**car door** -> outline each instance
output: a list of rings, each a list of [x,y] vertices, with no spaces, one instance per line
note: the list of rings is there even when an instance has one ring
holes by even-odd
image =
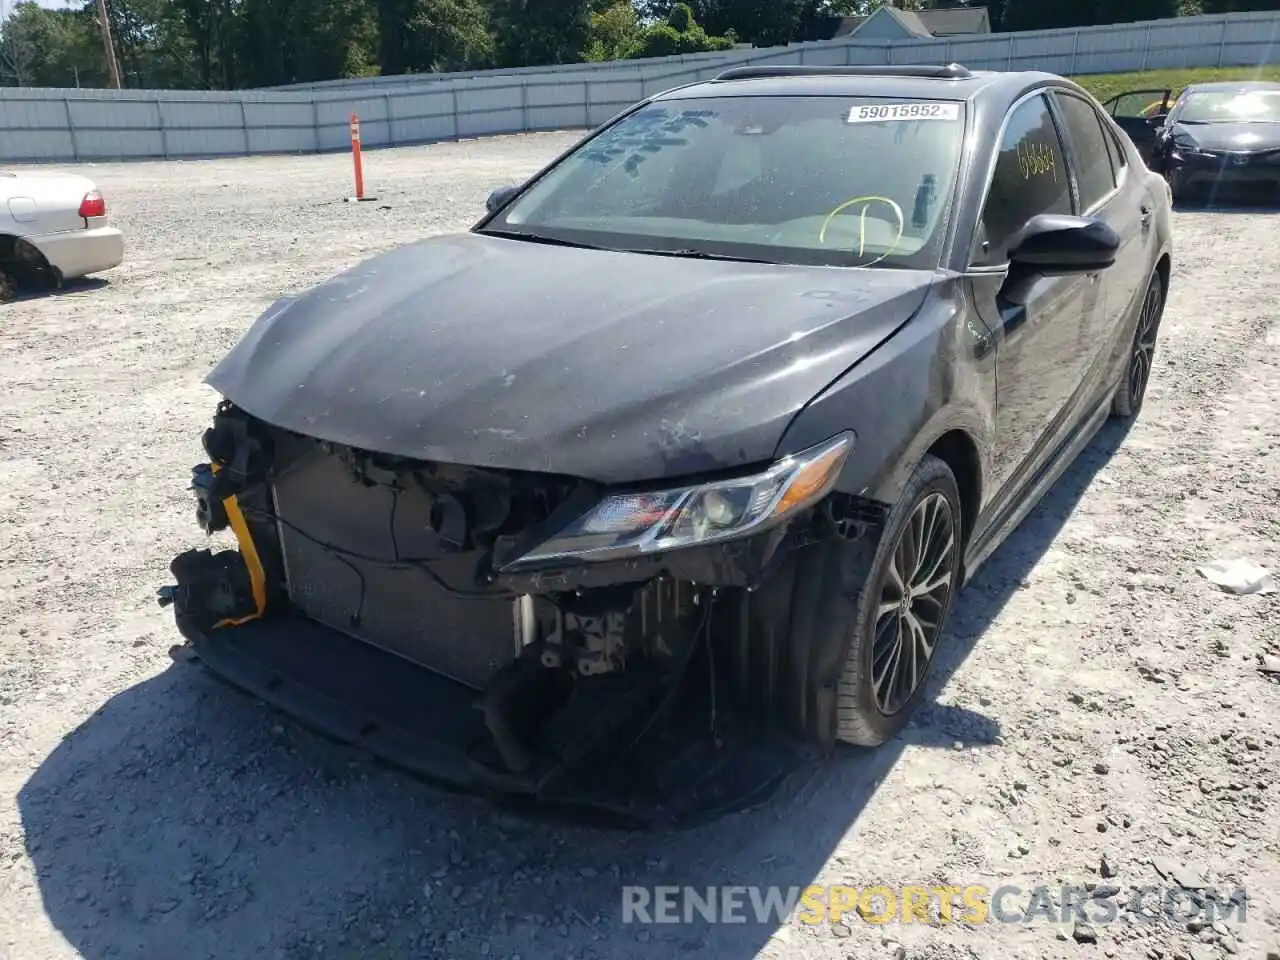
[[[1115,264],[1099,274],[1098,295],[1086,308],[1082,319],[1082,356],[1087,358],[1081,382],[1080,403],[1091,406],[1110,371],[1110,362],[1118,338],[1127,334],[1125,319],[1131,316],[1146,289],[1154,241],[1154,199],[1146,195],[1146,171],[1132,171],[1110,125],[1089,99],[1066,89],[1056,89],[1051,96],[1067,146],[1068,165],[1073,172],[1079,214],[1104,220],[1122,239]]]
[[[997,340],[995,433],[993,455],[993,507],[996,512],[1034,467],[1058,435],[1087,363],[1085,353],[1089,339],[1087,320],[1100,292],[1097,275],[1045,276],[1009,264],[1010,242],[1027,222],[1039,214],[1073,214],[1075,207],[1065,148],[1045,93],[1038,92],[1015,105],[1006,120],[994,169],[990,177],[971,256],[970,277],[975,307]]]
[[[1173,101],[1171,88],[1128,91],[1110,99],[1102,105],[1106,111],[1134,142],[1147,165],[1152,165],[1158,133],[1171,107]]]

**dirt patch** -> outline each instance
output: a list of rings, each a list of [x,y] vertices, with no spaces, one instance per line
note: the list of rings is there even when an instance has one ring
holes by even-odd
[[[200,380],[268,304],[391,246],[472,223],[491,188],[524,178],[571,141],[569,135],[542,135],[368,153],[365,179],[379,202],[349,205],[350,162],[343,156],[89,166],[130,241],[126,264],[100,282],[0,306],[0,957],[154,958],[653,957],[980,957],[1263,958],[1280,947],[1280,739],[1280,677],[1261,673],[1259,657],[1280,657],[1280,595],[1229,597],[1196,575],[1197,564],[1239,554],[1280,569],[1280,317],[1278,215],[1246,211],[1177,213],[1174,285],[1146,410],[1127,436],[1108,428],[960,600],[936,700],[897,743],[807,773],[762,809],[680,837],[622,835],[520,819],[384,771],[166,657],[177,633],[153,599],[171,557],[200,540],[186,484],[216,397]],[[804,887],[808,884],[1013,887],[999,913],[1012,921],[1042,886],[1051,908],[1028,922],[873,924],[859,915],[776,933],[743,896],[745,923],[623,924],[623,885]],[[1180,900],[1183,919],[1141,918],[1168,891],[1190,886],[1250,896],[1213,925]],[[1073,882],[1094,898],[1081,923],[1063,897]]]

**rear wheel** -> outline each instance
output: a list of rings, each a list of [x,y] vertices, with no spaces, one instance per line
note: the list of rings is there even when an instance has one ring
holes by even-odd
[[[1163,282],[1157,273],[1151,280],[1141,307],[1124,374],[1113,400],[1112,416],[1125,419],[1137,416],[1142,407],[1152,368],[1159,329],[1165,302]]]
[[[39,250],[24,239],[5,236],[0,238],[0,302],[12,299],[23,289],[35,289],[46,286],[57,289],[61,284],[60,273],[51,266]]]
[[[905,726],[925,692],[961,576],[962,544],[961,504],[956,481],[951,469],[942,460],[927,455],[914,473],[897,505],[890,512],[849,627],[847,652],[838,685],[837,738],[853,745],[875,747],[891,739]]]

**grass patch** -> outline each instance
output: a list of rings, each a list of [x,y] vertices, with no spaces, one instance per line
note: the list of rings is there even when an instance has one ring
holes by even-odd
[[[1280,81],[1280,64],[1256,67],[1167,69],[1139,72],[1071,77],[1102,102],[1131,90],[1171,88],[1175,97],[1187,86],[1194,83],[1245,80]]]

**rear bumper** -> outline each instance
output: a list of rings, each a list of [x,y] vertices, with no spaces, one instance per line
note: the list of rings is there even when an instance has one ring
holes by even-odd
[[[124,254],[124,238],[120,230],[109,227],[99,227],[35,236],[26,238],[65,279],[75,279],[114,268],[123,262]]]

